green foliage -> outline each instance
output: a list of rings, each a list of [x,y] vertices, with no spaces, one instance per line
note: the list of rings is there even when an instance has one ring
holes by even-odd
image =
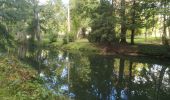
[[[57,38],[59,37],[55,34],[51,34],[49,37],[50,43],[57,42]]]
[[[71,18],[71,33],[74,34],[75,38],[76,36],[77,35],[79,30],[82,28],[86,28],[90,26],[91,19],[92,21],[91,15],[98,6],[99,3],[98,0],[91,0],[93,1],[89,0],[70,0]]]
[[[8,32],[5,26],[6,25],[0,24],[0,38],[1,36],[0,43],[0,48],[6,50],[10,48],[10,49],[14,47],[15,47],[15,43],[14,39]]]
[[[9,0],[1,0],[0,3],[0,8],[1,12],[0,15],[3,19],[7,21],[11,21],[15,22],[16,21],[20,21],[27,18],[28,10],[28,9],[30,5],[30,3],[26,0],[17,0],[13,1]]]
[[[18,28],[17,25],[20,20],[22,23],[22,21],[27,19],[28,17],[27,15],[29,14],[28,10],[30,3],[25,0],[13,0],[15,1],[7,0],[1,0],[0,3],[0,11],[1,9],[0,16],[0,35],[1,41],[0,39],[0,44],[2,48],[8,50],[6,49],[10,49],[14,47],[15,45],[14,37],[16,33],[14,35],[14,32],[18,31],[24,28],[20,26]]]
[[[67,38],[69,37],[65,36],[64,36],[63,40],[63,44],[67,44],[68,43]]]
[[[69,36],[69,42],[74,42],[76,38],[74,34],[72,33],[70,33]]]
[[[107,1],[102,1],[100,5],[99,5],[97,9],[94,10],[96,11],[93,15],[92,13],[93,20],[91,24],[92,31],[90,33],[88,38],[90,42],[99,43],[109,43],[118,42],[119,40],[119,39],[116,33],[114,27],[115,29],[116,21],[116,17],[114,16],[112,11],[113,9],[112,5],[106,0]]]
[[[72,33],[68,33],[68,36],[66,35],[64,36],[64,38],[63,38],[63,44],[67,44],[67,42],[74,42],[76,40],[75,34]],[[67,40],[67,39],[69,39]],[[69,40],[69,41],[68,41]]]
[[[46,34],[52,34],[50,35],[56,34],[60,31],[65,31],[62,28],[62,26],[66,23],[62,23],[66,20],[65,13],[65,9],[62,4],[61,0],[58,0],[54,2],[53,1],[49,1],[46,5],[40,6],[41,9],[40,12],[39,12],[42,17],[40,17],[40,24],[42,31]]]

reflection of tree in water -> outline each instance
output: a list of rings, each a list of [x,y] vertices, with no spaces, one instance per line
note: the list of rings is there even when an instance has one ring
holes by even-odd
[[[163,90],[162,87],[164,87],[162,83],[163,79],[164,79],[163,76],[165,76],[165,70],[168,68],[164,66],[161,70],[155,69],[159,72],[155,76],[151,74],[155,74],[150,70],[156,65],[144,63],[140,63],[126,60],[122,58],[118,59],[116,59],[110,56],[93,55],[87,56],[80,54],[81,55],[75,54],[72,55],[72,59],[74,62],[73,66],[71,69],[71,89],[73,93],[75,93],[77,99],[80,100],[92,99],[93,100],[125,100],[148,100],[152,99],[156,100],[160,100],[164,97],[160,95],[164,95],[167,99],[169,94],[164,92],[169,91],[169,90],[170,89],[166,90],[167,88]],[[169,74],[168,71],[167,74]]]
[[[78,99],[82,100],[83,98],[85,99],[86,97],[86,99],[92,95],[88,92],[90,88],[90,84],[91,80],[90,76],[89,76],[91,72],[90,65],[90,63],[88,57],[82,54],[70,54],[70,61],[74,62],[70,65],[72,65],[70,71],[70,88],[71,88],[70,90],[75,94],[77,99],[80,100]]]
[[[97,99],[107,100],[109,97],[109,95],[112,89],[113,85],[113,76],[114,60],[109,56],[104,56],[96,55],[94,56],[90,56],[90,60],[91,76],[90,74],[91,80],[91,89],[90,91],[95,97]]]
[[[120,63],[119,66],[120,64],[119,69],[118,80],[116,85],[116,89],[118,92],[117,91],[118,95],[118,98],[120,98],[121,94],[121,89],[124,85],[123,82],[124,84],[123,80],[124,72],[125,64],[125,60],[124,59],[120,59]]]
[[[45,85],[57,93],[67,94],[72,92],[76,100],[88,100],[86,99],[93,100],[127,100],[127,96],[129,100],[157,100],[168,99],[170,96],[170,79],[169,77],[170,71],[168,67],[161,65],[144,63],[144,62],[141,63],[132,61],[122,58],[115,58],[111,56],[95,55],[87,55],[80,53],[74,54],[70,53],[70,54],[62,52],[58,52],[50,51],[47,53],[46,57],[39,57],[48,50],[43,50],[39,50],[35,50],[32,55],[33,55],[32,59],[39,62],[39,69],[38,69],[42,76],[45,75],[44,78],[46,78]],[[69,69],[70,74],[68,76],[68,66],[65,60],[69,58]],[[63,73],[65,69],[65,75]]]
[[[71,77],[70,75],[71,81],[71,89],[74,94],[75,92],[76,98],[76,99],[81,100],[85,100],[89,99],[92,100],[103,99],[103,100],[107,99],[109,95],[112,88],[112,84],[113,66],[113,60],[109,58],[111,57],[105,57],[103,60],[103,56],[96,55],[92,56],[86,56],[82,54],[76,54],[72,55],[74,56],[70,55],[72,60],[73,59],[74,61],[73,66],[71,69]]]

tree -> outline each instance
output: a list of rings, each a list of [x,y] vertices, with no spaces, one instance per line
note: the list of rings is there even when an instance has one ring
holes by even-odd
[[[167,29],[166,31],[167,27],[167,19],[168,5],[168,0],[161,0],[162,8],[161,6],[163,13],[163,29],[162,42],[164,45],[168,45],[169,44],[167,38]]]
[[[79,38],[79,36],[78,35],[84,32],[90,25],[91,19],[92,21],[91,17],[91,13],[92,13],[95,8],[96,10],[97,4],[98,6],[98,1],[96,0],[91,1],[87,0],[71,0],[70,4],[71,14],[71,25],[72,31],[71,29],[71,34],[74,35],[75,38]]]
[[[125,4],[125,0],[121,0],[121,9],[120,13],[121,21],[121,32],[120,36],[121,40],[120,42],[122,43],[126,43],[126,33],[127,29],[126,24],[126,13],[125,12],[126,8]]]
[[[29,25],[28,29],[28,33],[29,32],[31,36],[31,40],[32,42],[36,40],[40,41],[41,40],[40,35],[40,21],[39,17],[40,7],[38,4],[39,3],[38,0],[31,0],[30,3],[31,3],[32,15],[29,17],[33,18],[30,20],[32,20]]]
[[[131,6],[133,6],[132,10],[133,8],[132,15],[132,23],[131,36],[131,44],[134,44],[134,40],[135,28],[134,29],[135,25],[136,21],[135,23],[136,19],[135,18],[136,14],[135,7],[136,9],[135,4],[136,6],[136,0],[133,0],[133,5]]]
[[[0,27],[1,31],[0,34],[1,38],[2,38],[0,42],[2,42],[2,44],[6,46],[6,47],[3,48],[6,48],[7,47],[7,45],[15,43],[12,41],[14,40],[13,36],[15,36],[14,32],[21,30],[23,30],[25,25],[22,26],[24,27],[18,27],[19,23],[21,22],[25,22],[28,17],[27,14],[28,16],[28,11],[30,4],[27,0],[13,0],[15,1],[7,0],[1,0],[0,3],[0,11],[1,9],[0,16]],[[11,47],[10,45],[9,47]],[[19,28],[16,28],[17,27]],[[7,43],[9,44],[6,44]]]
[[[116,42],[118,42],[119,39],[116,33],[115,34],[116,18],[114,15],[113,9],[113,5],[109,2],[111,1],[105,0],[100,0],[100,2],[99,6],[95,9],[93,14],[91,16],[92,21],[91,26],[92,29],[91,33],[90,33],[88,38],[90,42],[103,43],[110,44]]]
[[[50,1],[46,3],[48,4],[42,6],[41,8],[40,17],[40,26],[43,34],[41,35],[43,35],[43,39],[45,39],[49,40],[50,43],[55,42],[57,42],[59,33],[60,31],[62,32],[67,30],[64,28],[63,28],[65,24],[66,23],[64,23],[66,19],[65,8],[64,8],[62,3],[61,0],[58,0],[54,2]]]

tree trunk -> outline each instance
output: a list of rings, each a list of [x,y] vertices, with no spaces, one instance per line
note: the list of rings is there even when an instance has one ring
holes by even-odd
[[[167,21],[166,18],[166,11],[167,13],[166,9],[167,11],[166,6],[167,8],[166,4],[166,0],[164,2],[164,7],[162,8],[164,8],[163,21],[163,29],[162,42],[163,45],[168,45],[167,34],[166,28],[167,30],[166,21]]]
[[[116,1],[112,0],[111,15],[112,16],[116,16],[116,12],[115,14],[116,8]],[[111,31],[114,36],[112,37],[115,38],[116,37],[115,30],[116,25],[114,23],[112,29],[114,30]]]
[[[70,14],[70,0],[68,0],[68,7],[67,11],[68,9],[67,14],[67,32],[66,32],[67,44],[69,41],[69,36],[71,29]]]
[[[170,27],[168,27],[169,35],[169,40],[170,38]]]
[[[155,38],[157,38],[156,29],[156,27],[154,27],[154,30]]]
[[[134,45],[134,37],[135,29],[132,29],[131,32],[131,44]]]
[[[36,0],[34,0],[34,16],[35,26],[36,24],[35,28],[34,33],[35,31],[34,36],[35,34],[34,38],[35,36],[37,40],[40,41],[40,29],[39,16],[38,5],[38,1]]]
[[[152,32],[154,33],[155,39],[156,37],[156,29],[155,22],[154,23],[152,27]],[[153,20],[155,21],[155,14],[153,14]]]
[[[119,42],[123,43],[126,43],[126,30],[127,32],[126,26],[126,22],[125,9],[125,0],[121,0],[121,15],[120,13],[121,17],[121,33],[120,38],[121,36],[121,41]]]
[[[147,42],[147,33],[148,29],[146,27],[145,29],[145,42]]]
[[[136,2],[137,1],[133,0],[133,6],[132,11],[133,9],[132,16],[132,25],[135,26],[135,16],[136,12],[135,11],[135,6]],[[133,28],[132,26],[131,35],[131,43],[133,46],[134,42],[135,29],[134,26]]]
[[[36,37],[39,42],[41,40],[40,35],[40,26],[38,13],[37,11],[36,16]]]
[[[167,43],[167,37],[166,24],[166,15],[164,13],[163,18],[164,19],[163,26],[163,33],[162,38],[162,42],[165,46]]]

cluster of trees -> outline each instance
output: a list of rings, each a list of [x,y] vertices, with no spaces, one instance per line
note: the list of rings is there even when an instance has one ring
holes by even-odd
[[[43,40],[46,35],[50,38],[51,41],[56,41],[57,33],[59,31],[59,27],[61,27],[62,30],[62,28],[65,23],[63,25],[63,21],[65,21],[65,12],[66,12],[61,0],[51,0],[46,2],[48,3],[44,4],[41,4],[39,0],[0,0],[0,36],[1,38],[0,43],[1,45],[5,45],[8,46],[4,43],[10,42],[8,44],[10,43],[14,40],[16,40],[21,43],[26,43],[27,40],[40,42],[42,40]],[[8,38],[11,37],[10,39]]]
[[[23,43],[27,40],[36,41],[41,42],[39,41],[48,39],[51,43],[57,41],[57,37],[59,32],[61,31],[71,38],[74,40],[77,38],[79,33],[82,33],[84,37],[87,30],[91,30],[87,37],[90,42],[99,43],[113,43],[117,42],[126,43],[126,38],[131,38],[131,44],[134,44],[134,40],[135,36],[141,34],[145,36],[145,40],[147,40],[148,34],[153,33],[158,33],[158,30],[161,36],[163,44],[168,44],[168,33],[170,34],[170,0],[69,0],[69,6],[62,3],[62,0],[47,0],[47,4],[40,4],[40,0],[0,0],[0,38],[1,36],[0,44],[11,43],[11,39],[15,39]]]
[[[149,33],[151,33],[155,32],[155,36],[158,30],[160,32],[162,39],[163,44],[168,44],[168,32],[169,34],[168,29],[170,29],[170,12],[169,14],[170,6],[170,1],[168,0],[71,0],[69,4],[74,6],[72,7],[71,5],[71,10],[72,30],[77,31],[81,28],[86,27],[91,27],[92,30],[89,35],[88,38],[90,42],[105,43],[111,43],[116,42],[127,43],[126,39],[127,37],[131,37],[131,44],[134,44],[134,41],[135,35],[141,34],[145,34],[145,39],[147,39]]]

